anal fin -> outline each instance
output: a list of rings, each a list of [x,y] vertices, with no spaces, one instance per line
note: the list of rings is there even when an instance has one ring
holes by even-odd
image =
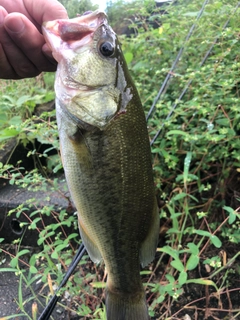
[[[79,223],[79,227],[81,238],[91,259],[94,263],[99,263],[102,259],[101,253],[100,252],[97,246],[93,240],[87,233],[84,229],[83,225],[80,220],[81,219],[78,219]]]
[[[152,219],[148,234],[144,241],[141,245],[140,250],[140,262],[142,266],[143,267],[153,261],[156,252],[159,236],[159,230],[160,222],[157,202],[155,199],[155,203],[152,215]]]

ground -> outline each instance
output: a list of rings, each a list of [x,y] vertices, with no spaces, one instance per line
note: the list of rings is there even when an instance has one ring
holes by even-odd
[[[175,320],[179,319],[184,320],[227,320],[240,319],[240,283],[239,268],[240,256],[235,263],[212,279],[221,289],[217,294],[213,287],[196,284],[188,284],[183,287],[183,292],[175,302],[169,297],[162,303],[155,308],[156,316],[152,320],[168,319]],[[19,277],[13,272],[0,272],[0,318],[8,315],[12,315],[21,313],[18,306],[19,296]],[[41,282],[32,283],[31,290],[22,282],[22,295],[23,299],[26,303],[24,306],[25,311],[31,316],[33,299],[34,294],[41,301],[42,307],[38,302],[39,315],[46,303],[46,294],[48,291]],[[77,317],[73,312],[67,311],[66,304],[72,310],[75,306],[80,304],[81,298],[77,296],[70,298],[67,295],[63,294],[58,305],[56,306],[52,315],[52,319],[58,320],[65,319],[73,320],[80,319],[92,319],[88,317]],[[86,264],[78,266],[75,274],[83,277],[90,273],[98,272],[98,278],[101,279],[104,277],[103,267],[96,268],[92,262],[87,260]],[[164,286],[163,276],[168,267],[168,260],[162,261],[160,265],[155,270],[158,260],[158,254],[150,268],[154,270],[155,277],[150,282],[158,282]],[[200,266],[189,273],[189,278],[195,279],[208,277],[210,269]],[[8,268],[10,260],[9,256],[1,252],[1,268]],[[222,247],[221,251],[226,250],[229,254],[229,258],[236,253],[237,247],[226,243],[224,250]],[[98,299],[89,295],[89,306],[94,308],[94,304],[99,303]],[[4,245],[4,251],[13,252],[14,246]],[[153,297],[153,294],[147,290],[147,299],[150,304]],[[211,256],[219,254],[219,250],[212,248]],[[26,315],[13,318],[19,320],[23,320],[28,319]],[[99,289],[99,300],[103,299],[103,292]],[[85,285],[90,286],[92,279]],[[32,253],[37,248],[30,248]],[[227,283],[225,276],[228,269]]]

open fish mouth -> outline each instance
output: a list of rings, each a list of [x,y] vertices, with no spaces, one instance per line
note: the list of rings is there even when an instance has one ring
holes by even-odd
[[[116,45],[116,35],[108,24],[106,13],[98,10],[93,12],[87,12],[82,15],[72,19],[59,19],[43,23],[42,29],[44,37],[52,52],[53,56],[58,63],[55,85],[56,96],[61,103],[66,106],[69,112],[77,118],[97,128],[103,129],[114,116],[117,112],[121,101],[120,90],[115,86],[116,78],[118,75],[116,66],[118,62],[115,53],[118,48]]]
[[[55,48],[65,43],[66,46],[73,49],[84,46],[91,41],[94,33],[100,26],[107,23],[107,18],[106,14],[102,11],[97,10],[93,12],[90,11],[86,12],[82,15],[72,19],[61,19],[52,21],[44,22],[42,28],[44,34],[48,44],[53,52],[54,57],[59,63],[59,56],[55,52]],[[51,34],[51,37],[47,37],[46,34]]]

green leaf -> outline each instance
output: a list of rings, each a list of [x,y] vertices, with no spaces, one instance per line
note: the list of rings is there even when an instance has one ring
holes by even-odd
[[[178,259],[171,261],[172,268],[173,267],[180,272],[184,271],[184,267],[182,263],[179,259]]]
[[[170,23],[163,23],[163,25],[162,26],[164,30],[166,30],[170,29],[171,26]]]
[[[5,320],[14,319],[18,319],[20,317],[26,317],[26,314],[18,314],[20,313],[13,315],[9,316],[5,316],[2,318],[0,320]]]
[[[153,272],[149,270],[148,270],[144,270],[140,272],[140,275],[149,275]]]
[[[221,241],[217,236],[213,235],[211,235],[210,238],[211,241],[215,247],[220,248],[222,246],[222,242]]]
[[[173,257],[174,260],[179,260],[179,255],[177,251],[168,246],[165,246],[156,250],[162,252],[169,254],[172,258]]]
[[[185,189],[187,186],[187,181],[188,177],[189,169],[191,162],[192,156],[192,152],[187,152],[187,154],[184,160],[184,169],[183,178]]]
[[[2,95],[2,99],[9,101],[9,102],[13,105],[16,103],[14,98],[13,97],[13,96],[6,95]]]
[[[34,274],[38,273],[38,271],[35,266],[30,266],[30,270],[29,268],[30,273]]]
[[[193,233],[195,233],[202,236],[210,237],[211,235],[211,233],[207,231],[203,230],[199,230],[195,229],[194,228]]]
[[[147,66],[147,64],[141,61],[138,62],[134,65],[132,69],[137,72],[138,71],[142,70],[140,69],[145,69]]]
[[[9,124],[14,126],[19,125],[22,123],[22,119],[21,116],[15,116],[11,118],[8,122]]]
[[[19,135],[20,131],[14,128],[7,128],[0,131],[0,142],[2,141],[16,137]]]
[[[14,268],[0,268],[0,272],[14,272],[15,273],[19,271],[18,269]]]
[[[170,274],[166,274],[166,279],[168,280],[170,285],[171,285],[175,282],[175,278],[171,275]]]
[[[196,16],[200,13],[198,11],[196,12],[188,12],[184,14],[183,15],[183,16],[192,17],[198,17]]]
[[[182,273],[181,271],[178,278],[178,282],[180,286],[181,286],[186,283],[187,279],[187,272],[186,271],[182,271]]]
[[[7,122],[8,118],[6,113],[0,113],[0,124],[5,124]]]
[[[223,209],[229,213],[232,213],[236,211],[231,207],[227,206],[223,206]]]
[[[234,209],[228,206],[224,206],[223,209],[229,213],[229,217],[228,222],[230,224],[234,223],[237,217],[236,212]]]
[[[236,219],[237,215],[236,217],[235,211],[231,213],[230,213],[229,217],[228,222],[230,225],[234,223]]]
[[[104,282],[92,282],[91,285],[92,287],[97,288],[105,288],[106,287],[106,283]]]
[[[198,230],[194,229],[193,232],[194,233],[204,236],[209,237],[210,241],[212,242],[215,247],[220,248],[222,246],[222,242],[221,241],[216,235],[212,235],[210,232],[203,230]]]
[[[23,279],[22,273],[19,278],[18,291],[18,304],[20,309],[23,309],[23,297],[22,292],[23,294],[22,289],[22,277]]]
[[[69,241],[71,239],[75,238],[79,238],[79,233],[72,233],[67,237],[67,241]]]
[[[133,57],[133,54],[131,52],[127,52],[123,54],[125,55],[124,56],[127,63],[128,64],[132,61]]]
[[[183,192],[179,193],[171,198],[170,203],[174,201],[177,201],[182,199],[188,196],[187,193]]]
[[[174,135],[179,135],[182,136],[180,135],[184,136],[189,137],[189,134],[187,132],[179,130],[170,130],[167,134],[167,136]]]
[[[31,96],[29,95],[25,95],[21,96],[16,102],[16,106],[18,107],[21,107],[23,104],[29,100],[31,100]]]
[[[199,177],[193,174],[188,173],[187,177],[187,181],[195,181],[199,180]],[[176,182],[178,182],[184,180],[184,176],[183,174],[179,174],[176,178]]]
[[[193,254],[192,253],[187,261],[186,266],[187,271],[188,270],[192,270],[196,268],[198,266],[199,262],[200,259],[198,255]]]
[[[43,219],[40,217],[38,217],[34,219],[31,224],[31,229],[36,229],[37,227],[37,223]]]
[[[199,250],[198,246],[191,242],[192,243],[188,243],[187,246],[189,248],[191,253],[197,255],[199,254]]]
[[[229,127],[229,120],[226,118],[221,118],[223,119],[219,119],[215,120],[216,123],[223,126]]]
[[[19,251],[16,256],[17,257],[19,257],[26,254],[30,252],[30,250],[26,249],[22,249],[24,250]]]
[[[51,258],[54,259],[58,259],[58,255],[57,251],[53,251],[51,255]]]
[[[40,245],[46,240],[46,238],[56,235],[55,234],[55,232],[54,231],[50,231],[50,232],[39,238],[37,242],[39,246]]]
[[[13,257],[15,258],[11,259],[10,264],[11,267],[14,268],[18,265],[18,261],[17,257]]]
[[[217,290],[215,291],[218,291],[218,289],[215,283],[211,280],[203,279],[204,278],[200,278],[198,279],[190,279],[185,282],[188,283],[192,283],[204,285],[211,286],[215,286],[213,287]]]

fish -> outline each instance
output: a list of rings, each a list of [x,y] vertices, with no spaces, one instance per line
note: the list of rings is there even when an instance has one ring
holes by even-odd
[[[81,238],[92,261],[98,263],[103,260],[108,274],[105,292],[105,305],[108,320],[149,320],[147,301],[140,275],[140,265],[145,266],[154,259],[159,237],[159,215],[154,186],[149,138],[144,111],[136,88],[127,67],[118,37],[110,26],[105,13],[98,10],[69,19],[44,22],[42,29],[45,39],[58,63],[55,80],[56,110],[62,162],[70,194],[77,209],[80,234]]]

